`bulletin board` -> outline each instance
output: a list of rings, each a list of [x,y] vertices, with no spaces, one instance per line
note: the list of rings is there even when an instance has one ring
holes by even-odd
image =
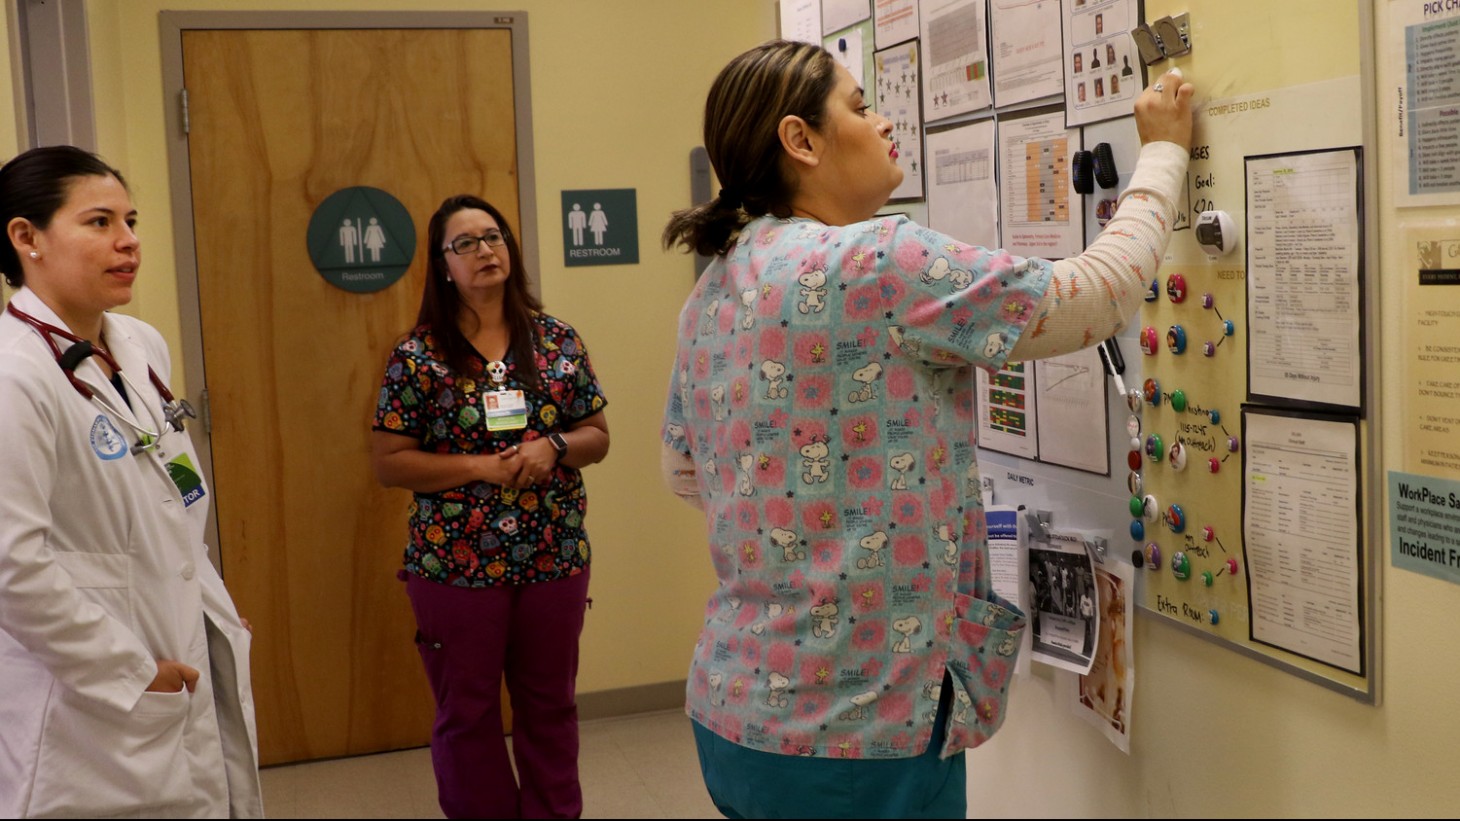
[[[1130,106],[1150,80],[1176,65],[1197,83],[1193,148],[1172,242],[1139,315],[1115,341],[1126,367],[1118,380],[1105,378],[1093,356],[1025,363],[980,384],[979,464],[988,501],[1044,512],[1058,530],[1081,532],[1103,550],[1102,561],[1135,564],[1137,606],[1145,616],[1363,701],[1377,703],[1376,512],[1379,461],[1373,436],[1377,306],[1373,168],[1372,7],[1366,0],[871,0],[825,0],[780,3],[785,34],[825,45],[860,74],[893,120],[908,180],[889,207],[970,242],[1053,259],[1077,252],[1097,236],[1140,151]],[[1069,165],[1074,153],[1104,144],[1114,177],[1088,194],[1075,193]],[[1106,445],[1075,454],[1053,431],[1069,428],[1081,403],[1106,410],[1090,418],[1108,427]],[[1144,58],[1130,29],[1183,15],[1186,28],[1180,44],[1167,32],[1166,51],[1188,53]],[[1027,185],[1026,173],[1053,191],[1042,214],[1005,190]],[[1225,254],[1202,248],[1207,211],[1225,211]],[[1062,221],[1061,234],[1036,223]]]

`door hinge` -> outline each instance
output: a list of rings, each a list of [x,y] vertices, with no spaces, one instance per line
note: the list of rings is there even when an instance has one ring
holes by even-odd
[[[180,91],[180,105],[182,130],[185,136],[190,133],[189,106],[188,91],[185,88]]]
[[[205,433],[211,435],[212,427],[210,395],[208,389],[204,388],[199,398],[201,406],[201,419]]]

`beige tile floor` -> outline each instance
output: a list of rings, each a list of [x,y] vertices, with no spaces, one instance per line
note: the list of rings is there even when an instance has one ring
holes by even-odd
[[[580,727],[580,777],[584,794],[584,818],[721,818],[703,787],[689,719],[679,710],[584,722]],[[265,812],[273,818],[441,818],[428,748],[268,768],[262,771]]]

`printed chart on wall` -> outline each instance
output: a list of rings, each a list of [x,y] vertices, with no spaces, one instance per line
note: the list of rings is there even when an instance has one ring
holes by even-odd
[[[897,150],[897,163],[904,171],[903,181],[892,193],[890,200],[922,199],[924,195],[924,163],[922,119],[920,113],[918,42],[911,41],[876,52],[874,57],[876,84],[874,105],[877,111],[893,122],[892,138]]]
[[[1131,533],[1120,552],[1136,563],[1136,602],[1143,612],[1312,682],[1367,702],[1376,698],[1374,591],[1373,503],[1381,497],[1369,459],[1360,458],[1373,399],[1364,366],[1375,342],[1365,325],[1372,277],[1365,276],[1373,250],[1365,207],[1372,154],[1364,144],[1365,90],[1360,39],[1362,1],[1235,2],[1189,10],[1190,54],[1150,65],[1152,74],[1177,66],[1197,83],[1193,145],[1170,246],[1151,280],[1151,295],[1135,320],[1142,353],[1126,362],[1138,366],[1142,400],[1127,423],[1138,434],[1129,457],[1130,508],[1119,522]],[[1291,31],[1313,26],[1321,20],[1323,34],[1292,42],[1279,53],[1252,47],[1251,31]],[[1172,0],[1145,0],[1143,22],[1189,11]]]
[[[1084,202],[1074,190],[1070,164],[1072,155],[1080,146],[1080,130],[1065,128],[1063,114],[1055,113],[1000,120],[998,132],[1000,167],[1000,211],[1003,216],[1002,239],[1004,249],[1018,256],[1056,259],[1078,255],[1083,249]]]
[[[1396,89],[1392,101],[1394,116],[1385,119],[1395,125],[1394,200],[1401,206],[1455,205],[1460,202],[1460,3],[1429,0],[1394,0],[1390,5],[1392,30],[1403,33],[1402,48],[1390,49],[1394,77],[1404,77],[1404,83]]]
[[[985,9],[987,0],[923,0],[920,6],[920,24],[923,47],[923,108],[925,120],[931,122],[989,107],[992,103],[989,79],[989,66]]]

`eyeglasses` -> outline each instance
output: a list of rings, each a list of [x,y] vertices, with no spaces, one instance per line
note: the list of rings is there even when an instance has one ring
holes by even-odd
[[[480,244],[484,243],[491,247],[500,247],[505,245],[505,236],[503,232],[496,230],[490,230],[483,235],[479,236],[462,236],[452,240],[445,250],[449,250],[458,255],[467,255],[476,252]]]

